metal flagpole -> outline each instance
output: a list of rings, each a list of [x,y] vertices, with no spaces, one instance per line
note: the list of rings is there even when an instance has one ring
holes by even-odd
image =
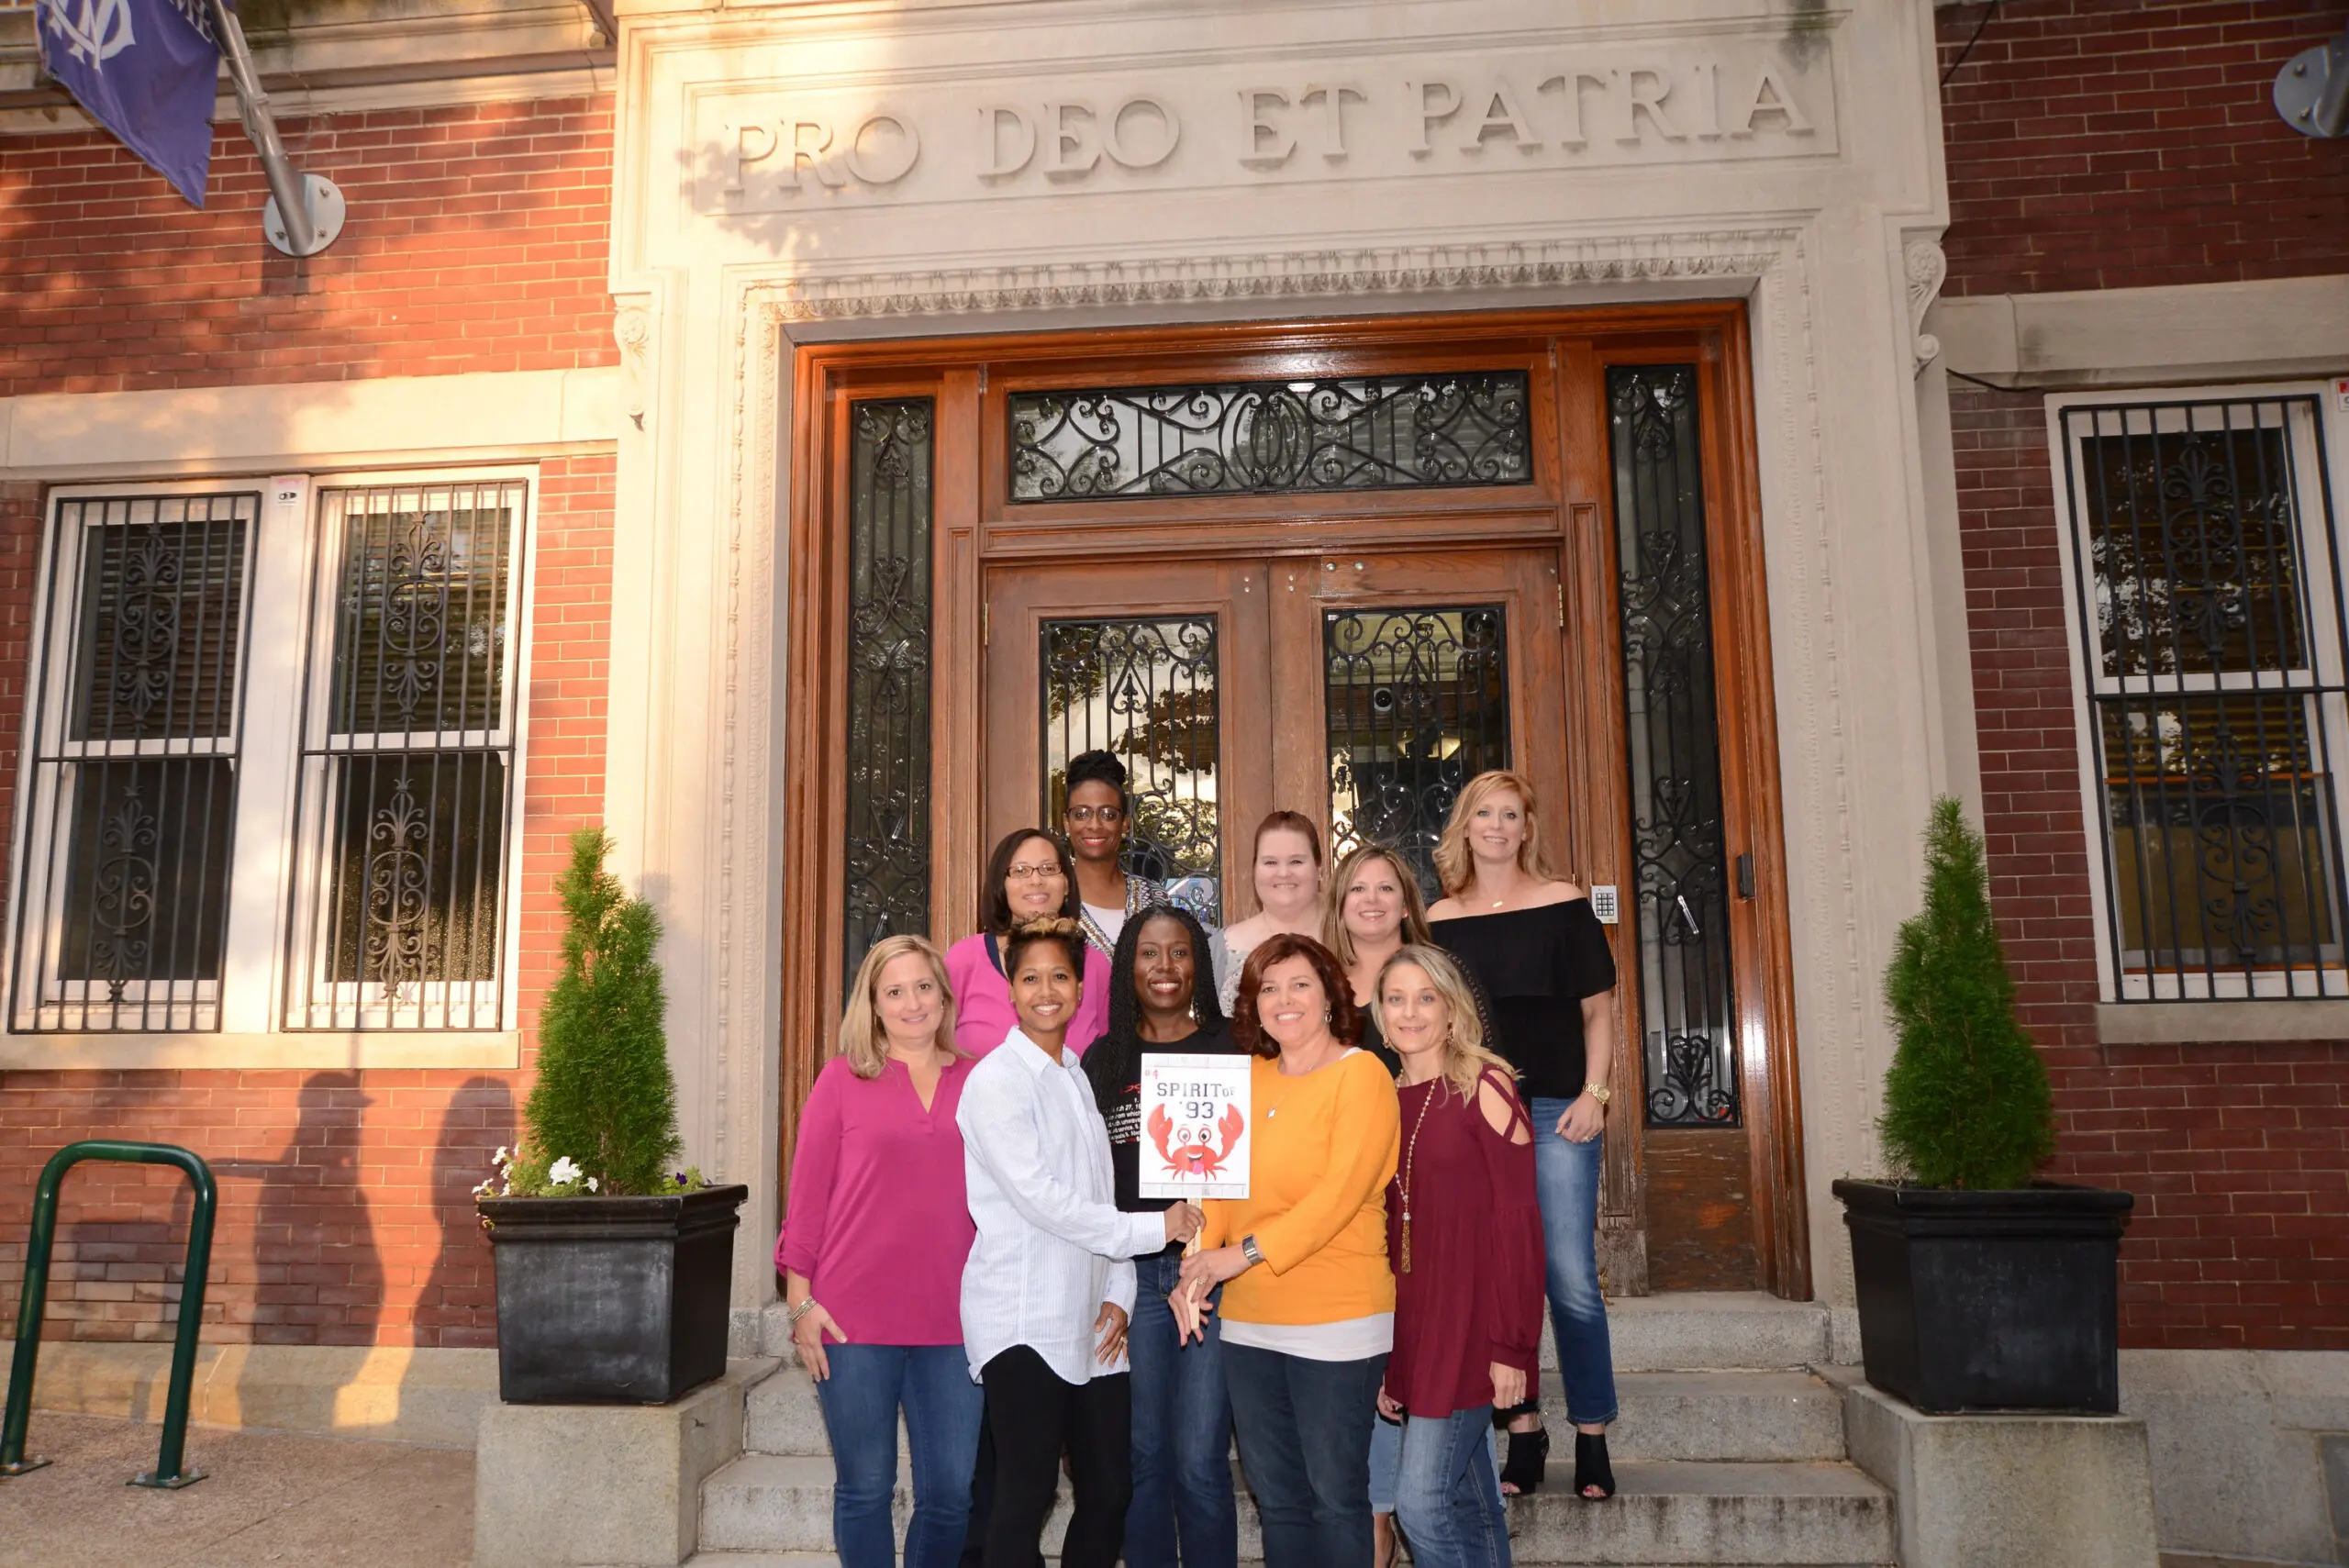
[[[263,215],[264,232],[273,245],[288,254],[303,258],[323,250],[340,235],[346,206],[339,188],[320,175],[305,175],[294,167],[279,137],[269,98],[261,83],[237,15],[225,0],[209,0],[209,8],[239,105],[241,121],[262,162],[273,200]]]

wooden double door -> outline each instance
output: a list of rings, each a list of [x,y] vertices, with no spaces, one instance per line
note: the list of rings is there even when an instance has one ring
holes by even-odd
[[[1557,550],[1498,548],[994,568],[986,579],[986,838],[1056,817],[1068,759],[1097,747],[1117,753],[1130,769],[1133,815],[1131,861],[1216,922],[1253,913],[1247,875],[1255,826],[1274,808],[1295,809],[1327,828],[1330,862],[1360,841],[1387,843],[1410,856],[1432,895],[1431,852],[1458,785],[1486,768],[1518,767],[1548,802],[1566,803]]]
[[[1359,841],[1390,845],[1424,873],[1457,789],[1477,773],[1506,765],[1532,780],[1553,869],[1615,899],[1617,1061],[1601,1205],[1601,1262],[1610,1293],[1756,1286],[1801,1299],[1809,1286],[1770,662],[1742,308],[1735,304],[807,347],[796,351],[786,752],[782,1153],[786,1173],[796,1108],[836,1034],[844,983],[880,933],[917,929],[948,944],[973,930],[985,855],[1004,832],[1057,823],[1067,760],[1096,747],[1119,754],[1131,774],[1130,863],[1212,921],[1246,916],[1254,826],[1276,807],[1319,821],[1332,859]]]

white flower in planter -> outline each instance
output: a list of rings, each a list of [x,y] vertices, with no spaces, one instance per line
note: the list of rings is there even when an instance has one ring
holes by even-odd
[[[565,1156],[557,1159],[550,1167],[547,1177],[551,1184],[559,1186],[571,1184],[579,1181],[583,1174],[581,1167],[571,1157]]]

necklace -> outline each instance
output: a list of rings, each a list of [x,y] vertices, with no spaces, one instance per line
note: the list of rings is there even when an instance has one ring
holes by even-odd
[[[1408,1273],[1412,1269],[1411,1248],[1411,1175],[1415,1166],[1416,1141],[1426,1118],[1429,1106],[1437,1095],[1434,1084],[1431,1082],[1428,1094],[1423,1099],[1395,1181],[1402,1200],[1400,1257],[1400,1273]]]

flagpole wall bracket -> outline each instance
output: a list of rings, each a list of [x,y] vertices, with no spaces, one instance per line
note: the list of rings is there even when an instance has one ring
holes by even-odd
[[[284,254],[299,257],[317,254],[329,246],[340,234],[346,218],[346,201],[338,185],[324,176],[311,173],[299,176],[306,208],[308,245],[301,248],[291,235],[275,194],[267,198],[262,210],[262,230],[270,244]]]

